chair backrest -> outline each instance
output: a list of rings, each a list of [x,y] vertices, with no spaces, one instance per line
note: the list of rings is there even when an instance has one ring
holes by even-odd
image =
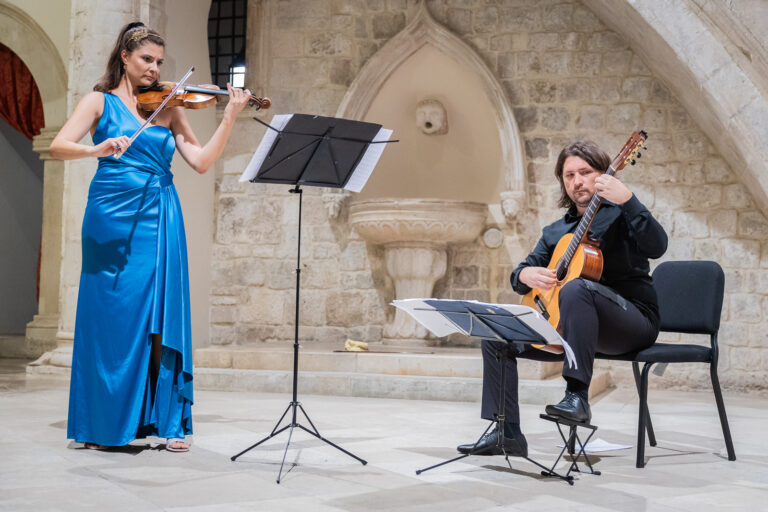
[[[654,286],[658,296],[661,330],[666,331],[701,334],[716,334],[719,328],[723,298],[725,277],[722,269],[718,263],[711,261],[671,261],[661,263],[652,274]]]

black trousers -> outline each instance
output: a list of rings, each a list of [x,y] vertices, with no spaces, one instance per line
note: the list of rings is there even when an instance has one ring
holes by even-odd
[[[576,366],[572,368],[565,362],[562,376],[578,380],[588,385],[592,378],[594,358],[597,352],[614,355],[644,349],[653,344],[658,334],[658,329],[639,309],[609,288],[587,280],[576,279],[564,285],[559,295],[561,335],[572,348],[575,356]],[[511,344],[494,340],[483,340],[481,345],[484,367],[481,417],[492,421],[499,408],[499,394],[501,375],[498,357],[500,351],[506,351],[506,396],[505,413],[507,422],[519,423],[517,358],[541,361],[552,361],[563,360],[563,356],[528,347],[518,348]]]

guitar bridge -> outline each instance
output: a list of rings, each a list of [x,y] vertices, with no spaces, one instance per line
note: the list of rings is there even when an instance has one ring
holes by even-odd
[[[534,302],[539,310],[540,314],[547,320],[549,320],[550,316],[546,308],[546,307],[541,300],[539,296],[535,296],[534,298]]]

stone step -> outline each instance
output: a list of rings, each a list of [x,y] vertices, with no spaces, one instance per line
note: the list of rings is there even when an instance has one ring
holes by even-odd
[[[352,352],[336,351],[328,347],[309,346],[300,348],[298,369],[302,372],[337,372],[392,375],[470,378],[481,378],[483,370],[482,357],[478,348],[459,348],[425,347],[421,350],[388,346],[386,352],[377,346],[374,352]],[[239,347],[212,347],[195,350],[195,367],[220,369],[289,371],[293,369],[293,345],[276,344],[271,346]],[[537,362],[520,359],[518,363],[518,372],[521,379],[542,379],[559,374],[563,363],[556,362]]]
[[[482,394],[482,379],[478,377],[445,377],[417,375],[397,375],[377,373],[300,371],[297,386],[298,394],[346,396],[381,398],[479,402]],[[288,395],[292,393],[292,371],[258,370],[214,368],[195,368],[195,389],[224,391],[284,393]],[[563,380],[559,376],[541,380],[520,379],[519,384],[519,403],[542,404],[557,403],[563,396],[565,386]],[[609,388],[611,383],[609,372],[595,372],[590,389],[590,397],[596,396]]]

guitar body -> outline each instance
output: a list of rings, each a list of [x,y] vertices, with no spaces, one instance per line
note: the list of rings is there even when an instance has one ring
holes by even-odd
[[[564,285],[576,278],[584,278],[594,281],[599,281],[603,267],[603,256],[596,242],[585,237],[583,242],[578,245],[562,278],[559,278],[555,286],[549,290],[533,289],[522,298],[522,304],[533,308],[543,315],[553,327],[559,330],[560,313],[559,308],[559,293]],[[558,265],[572,241],[573,235],[569,233],[561,238],[556,246],[551,259],[547,268],[557,271]],[[537,348],[554,353],[563,353],[563,349],[559,346],[541,345],[533,345]]]

